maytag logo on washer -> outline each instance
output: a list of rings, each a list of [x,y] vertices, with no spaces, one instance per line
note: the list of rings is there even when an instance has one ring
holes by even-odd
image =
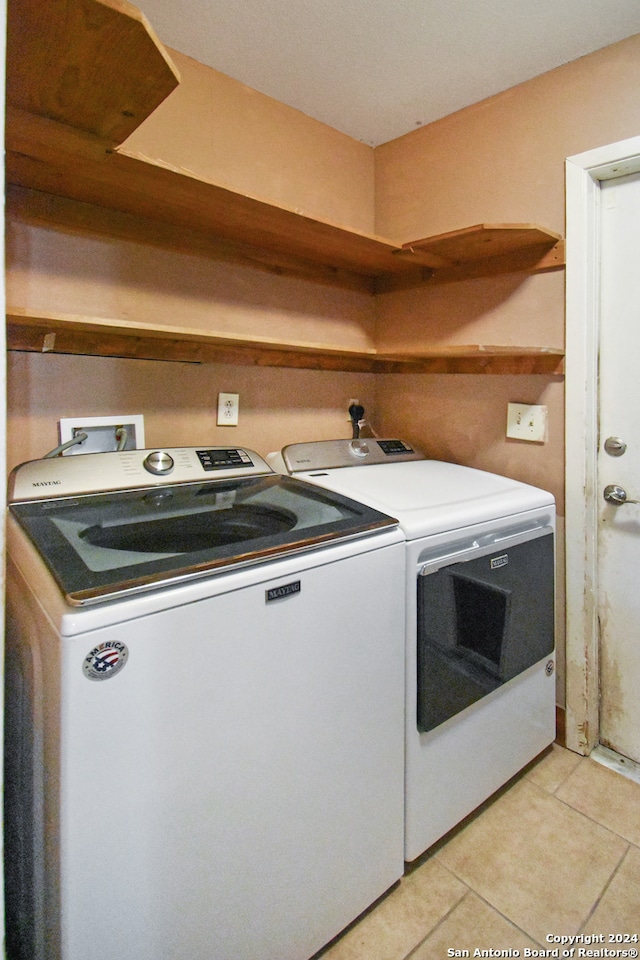
[[[508,554],[504,554],[497,557],[492,558],[490,562],[490,568],[495,569],[499,568],[508,564]]]
[[[301,591],[301,581],[299,580],[284,585],[269,589],[265,591],[265,600],[267,603],[287,597],[299,594]]]
[[[98,645],[85,657],[82,668],[86,677],[91,680],[105,680],[114,677],[126,664],[129,653],[128,647],[122,641],[107,641]]]

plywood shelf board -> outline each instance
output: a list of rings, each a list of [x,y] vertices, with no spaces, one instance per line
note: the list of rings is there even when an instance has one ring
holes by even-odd
[[[403,244],[402,252],[414,254],[421,253],[426,258],[433,256],[432,265],[437,268],[456,265],[508,254],[532,247],[551,247],[562,239],[560,235],[547,230],[539,225],[530,223],[502,223],[500,224],[480,224]]]
[[[61,169],[20,152],[10,151],[7,155],[8,182],[19,187],[108,209],[158,224],[158,234],[174,228],[197,231],[210,245],[209,255],[215,257],[224,243],[236,245],[222,253],[262,265],[340,285],[363,285],[382,290],[425,283],[444,283],[514,271],[539,272],[564,267],[564,243],[557,239],[551,247],[528,243],[510,252],[434,269],[431,256],[411,247],[402,248],[391,240],[350,230],[187,175],[121,154],[99,157],[84,156]],[[142,240],[149,235],[148,227],[141,223],[139,233]]]
[[[20,0],[8,4],[7,23],[7,86],[9,103],[28,112],[95,135],[113,143],[121,143],[178,86],[180,74],[143,14],[126,0],[46,0]]]
[[[410,275],[413,265],[397,260],[394,255],[399,246],[382,238],[355,232],[338,225],[286,209],[247,195],[233,192],[216,184],[121,154],[116,154],[98,159],[83,157],[63,170],[40,158],[9,150],[6,162],[9,183],[55,196],[67,198],[178,227],[197,230],[218,242],[226,241],[246,246],[252,250],[256,261],[282,256],[317,265],[320,270],[348,271],[369,278],[387,272]]]
[[[381,353],[373,349],[349,349],[320,344],[277,341],[271,338],[243,337],[188,328],[154,326],[129,321],[56,314],[35,315],[21,308],[11,308],[7,315],[7,342],[9,350],[161,360],[195,363],[225,362],[234,364],[380,373],[458,373],[462,372],[559,374],[563,369],[563,352],[552,348],[470,345],[438,347],[420,354]]]
[[[52,332],[61,331],[120,335],[126,337],[150,338],[170,341],[179,340],[217,345],[279,350],[284,349],[302,352],[332,352],[337,355],[376,356],[375,348],[342,348],[324,344],[299,341],[284,341],[262,336],[249,336],[204,330],[199,328],[152,324],[135,321],[56,313],[36,314],[18,307],[11,307],[7,309],[7,322],[26,327],[38,327],[47,326]]]
[[[564,351],[560,348],[533,346],[481,344],[476,343],[472,344],[451,344],[432,346],[425,350],[418,352],[407,353],[388,351],[379,351],[378,356],[383,357],[390,356],[409,359],[415,356],[433,358],[439,358],[473,356],[510,356],[515,357],[533,355],[546,355],[558,357],[564,356]]]
[[[535,226],[501,227],[499,232],[510,237],[506,252],[504,243],[489,246],[492,255],[465,257],[457,240],[458,260],[434,258],[426,240],[401,246],[392,240],[351,230],[339,225],[300,213],[157,164],[122,153],[98,159],[83,157],[72,169],[58,170],[24,154],[10,151],[6,161],[10,182],[44,192],[212,233],[219,237],[250,244],[253,248],[291,254],[322,264],[339,267],[372,276],[391,275],[410,277],[416,264],[438,271],[457,267],[463,270],[470,267],[479,275],[499,258],[525,255],[521,269],[535,265],[535,254],[539,260],[549,248],[558,245],[560,238]],[[458,232],[474,252],[477,229],[483,237],[487,227],[482,226]],[[527,242],[529,229],[536,238],[546,234],[548,243]],[[547,264],[548,269],[563,266],[563,258],[558,257]],[[497,266],[508,270],[508,261],[501,261]]]
[[[422,283],[437,285],[519,272],[532,274],[562,269],[565,264],[565,242],[559,235],[534,224],[481,224],[464,229],[405,244],[395,256],[422,269],[422,276],[407,283],[406,277],[386,275],[377,282],[376,290],[382,292]]]
[[[249,267],[274,274],[309,280],[328,286],[373,293],[375,285],[370,277],[349,270],[318,264],[312,260],[257,248],[248,243],[219,239],[207,232],[189,226],[173,225],[164,221],[111,209],[9,184],[6,196],[7,217],[47,228],[54,224],[63,231],[102,237],[106,236],[158,247]]]

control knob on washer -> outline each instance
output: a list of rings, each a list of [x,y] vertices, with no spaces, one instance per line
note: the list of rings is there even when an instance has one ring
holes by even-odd
[[[169,473],[173,470],[174,464],[173,458],[165,451],[153,451],[144,459],[143,464],[144,468],[149,472],[156,475],[164,475]]]

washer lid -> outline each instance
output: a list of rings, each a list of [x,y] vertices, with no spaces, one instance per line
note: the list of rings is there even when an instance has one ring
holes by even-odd
[[[70,604],[87,604],[216,573],[315,548],[341,540],[348,540],[397,526],[396,520],[375,509],[298,479],[274,474],[195,483],[179,483],[128,490],[11,503],[10,510],[43,558]]]
[[[554,506],[554,498],[550,493],[517,481],[476,469],[434,460],[417,460],[410,462],[373,464],[364,469],[357,467],[297,472],[296,476],[366,503],[375,508],[390,513],[398,519],[407,539],[427,536],[485,521],[509,516],[539,507]]]

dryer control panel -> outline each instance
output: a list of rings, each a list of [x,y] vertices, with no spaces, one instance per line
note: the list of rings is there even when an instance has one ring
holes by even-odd
[[[426,459],[424,455],[404,441],[396,438],[379,439],[375,438],[361,438],[350,440],[344,439],[293,444],[284,447],[281,454],[282,462],[276,463],[275,457],[268,458],[274,465],[276,470],[284,468],[284,472],[292,473],[315,470],[394,462],[422,460]]]

